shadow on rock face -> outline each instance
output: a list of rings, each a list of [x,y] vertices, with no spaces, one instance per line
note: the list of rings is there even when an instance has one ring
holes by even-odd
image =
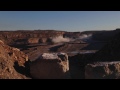
[[[74,56],[69,56],[69,68],[70,74],[72,79],[85,79],[85,67],[87,63],[91,61],[90,57],[91,58],[94,54],[92,53],[90,54],[78,54]]]
[[[15,61],[14,66],[15,70],[19,73],[24,75],[28,77],[31,77],[30,72],[30,68],[29,67],[30,61],[26,61],[28,62],[25,62],[25,66],[23,67],[24,66],[19,66],[17,61],[16,63]]]

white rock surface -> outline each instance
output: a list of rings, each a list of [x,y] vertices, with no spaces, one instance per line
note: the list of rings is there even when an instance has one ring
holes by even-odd
[[[40,58],[41,59],[58,59],[57,53],[43,53]]]

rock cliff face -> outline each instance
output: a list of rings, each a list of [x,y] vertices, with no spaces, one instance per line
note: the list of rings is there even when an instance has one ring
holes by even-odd
[[[18,49],[16,48],[8,47],[10,46],[6,45],[0,40],[0,79],[26,79],[28,78],[24,75],[18,72],[20,71],[17,69],[24,68],[21,70],[24,70],[25,66],[25,62],[29,60],[28,59],[27,55],[26,55]]]
[[[30,67],[30,72],[33,78],[38,79],[68,79],[70,78],[69,67],[68,58],[67,54],[63,53],[44,53],[35,61],[31,62]]]

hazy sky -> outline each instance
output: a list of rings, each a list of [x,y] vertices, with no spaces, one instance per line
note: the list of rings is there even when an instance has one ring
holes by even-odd
[[[60,30],[69,31],[78,31],[95,30],[113,30],[117,28],[120,28],[120,11],[0,11],[0,30],[30,30],[43,29],[41,30],[48,29]]]

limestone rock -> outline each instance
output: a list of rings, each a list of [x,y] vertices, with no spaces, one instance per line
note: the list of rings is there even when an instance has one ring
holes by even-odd
[[[43,53],[38,59],[32,62],[31,63],[30,68],[30,72],[33,78],[38,79],[66,79],[70,78],[69,70],[68,57],[66,53]]]
[[[98,62],[90,64],[87,64],[85,68],[85,78],[88,79],[120,79],[120,61],[115,61],[113,62]]]

